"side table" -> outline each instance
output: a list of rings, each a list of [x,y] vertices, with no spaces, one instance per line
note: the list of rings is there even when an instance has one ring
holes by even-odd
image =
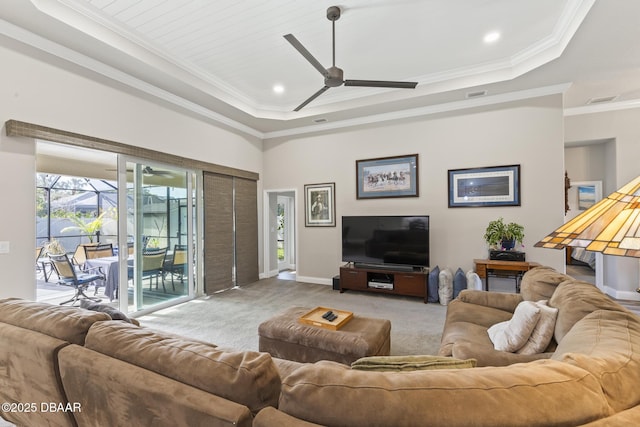
[[[494,260],[484,259],[474,259],[475,266],[475,270],[479,277],[485,279],[485,290],[489,292],[489,277],[511,277],[515,279],[516,293],[520,293],[520,280],[524,274],[524,273],[533,268],[541,265],[535,262],[515,261]]]

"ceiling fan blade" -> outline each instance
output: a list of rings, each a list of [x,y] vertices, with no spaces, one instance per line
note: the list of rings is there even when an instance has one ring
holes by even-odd
[[[392,88],[414,89],[418,83],[416,82],[408,82],[388,81],[366,80],[345,80],[344,83],[345,86],[375,87]]]
[[[325,86],[319,90],[314,94],[297,107],[293,111],[298,111],[315,99],[327,90],[329,89],[329,86]]]
[[[283,37],[297,50],[324,76],[326,77],[328,74],[327,70],[320,63],[296,38],[296,37],[291,34],[288,34]]]

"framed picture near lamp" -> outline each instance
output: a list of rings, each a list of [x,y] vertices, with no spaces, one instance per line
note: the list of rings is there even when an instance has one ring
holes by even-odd
[[[511,165],[507,166],[501,166],[448,170],[448,207],[478,207],[501,206],[521,206],[520,187],[520,165]]]

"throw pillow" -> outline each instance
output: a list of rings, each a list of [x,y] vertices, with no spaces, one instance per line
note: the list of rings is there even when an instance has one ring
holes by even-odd
[[[452,298],[453,292],[453,274],[449,268],[445,268],[440,270],[439,277],[439,287],[438,291],[440,304],[446,306],[448,305]]]
[[[439,287],[439,276],[440,272],[439,265],[431,269],[428,275],[428,292],[427,301],[430,303],[435,303],[439,302],[439,297],[438,293]]]
[[[422,355],[408,356],[375,356],[365,357],[357,360],[351,364],[351,369],[374,371],[407,371],[424,370],[447,369],[455,369],[472,368],[476,366],[476,359],[469,359],[463,360],[444,356]]]
[[[472,270],[471,270],[466,273],[467,281],[467,289],[478,290],[483,290],[483,285],[482,281],[476,272]]]
[[[489,337],[493,343],[495,350],[509,352],[515,352],[526,344],[540,318],[540,309],[533,301],[523,301],[517,306],[511,319],[491,326],[488,330]]]
[[[140,324],[134,319],[129,318],[126,314],[109,305],[97,303],[86,299],[82,299],[80,303],[80,307],[89,310],[106,313],[110,316],[112,320],[121,320],[130,323],[138,325]]]
[[[466,276],[464,272],[461,268],[458,268],[453,278],[453,299],[457,298],[458,294],[463,290],[467,288],[467,280]]]
[[[547,305],[547,301],[534,302],[540,310],[540,317],[531,335],[525,345],[517,351],[517,353],[524,354],[535,354],[544,352],[550,343],[554,333],[556,320],[558,312],[557,308],[550,307]]]

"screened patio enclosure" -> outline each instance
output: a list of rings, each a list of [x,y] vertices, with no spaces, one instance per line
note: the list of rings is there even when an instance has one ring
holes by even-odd
[[[193,174],[185,171],[171,171],[162,176],[145,173],[144,166],[127,162],[127,172],[123,174],[126,190],[119,194],[118,181],[73,176],[38,173],[36,179],[36,247],[44,246],[53,241],[57,242],[67,254],[72,255],[79,245],[90,243],[112,243],[115,255],[110,259],[91,261],[106,267],[109,277],[106,281],[115,284],[111,288],[107,285],[104,289],[103,302],[112,302],[128,312],[140,311],[168,301],[193,295],[195,276],[191,267],[179,270],[166,268],[173,263],[174,248],[189,248],[190,258],[193,262],[194,245],[192,236],[195,229],[190,223],[189,214],[193,212],[194,194],[192,182],[187,185],[188,180],[194,181]],[[151,250],[163,250],[165,255],[161,266],[151,275],[144,270],[145,254]],[[128,258],[119,255],[119,248],[126,244]],[[51,286],[57,282],[55,272],[46,285]],[[128,292],[128,298],[123,301],[119,296],[119,292]],[[126,237],[119,235],[118,229],[125,230]],[[120,286],[124,282],[128,283],[126,287]],[[138,168],[139,174],[133,173]],[[123,259],[127,262],[125,269]]]

